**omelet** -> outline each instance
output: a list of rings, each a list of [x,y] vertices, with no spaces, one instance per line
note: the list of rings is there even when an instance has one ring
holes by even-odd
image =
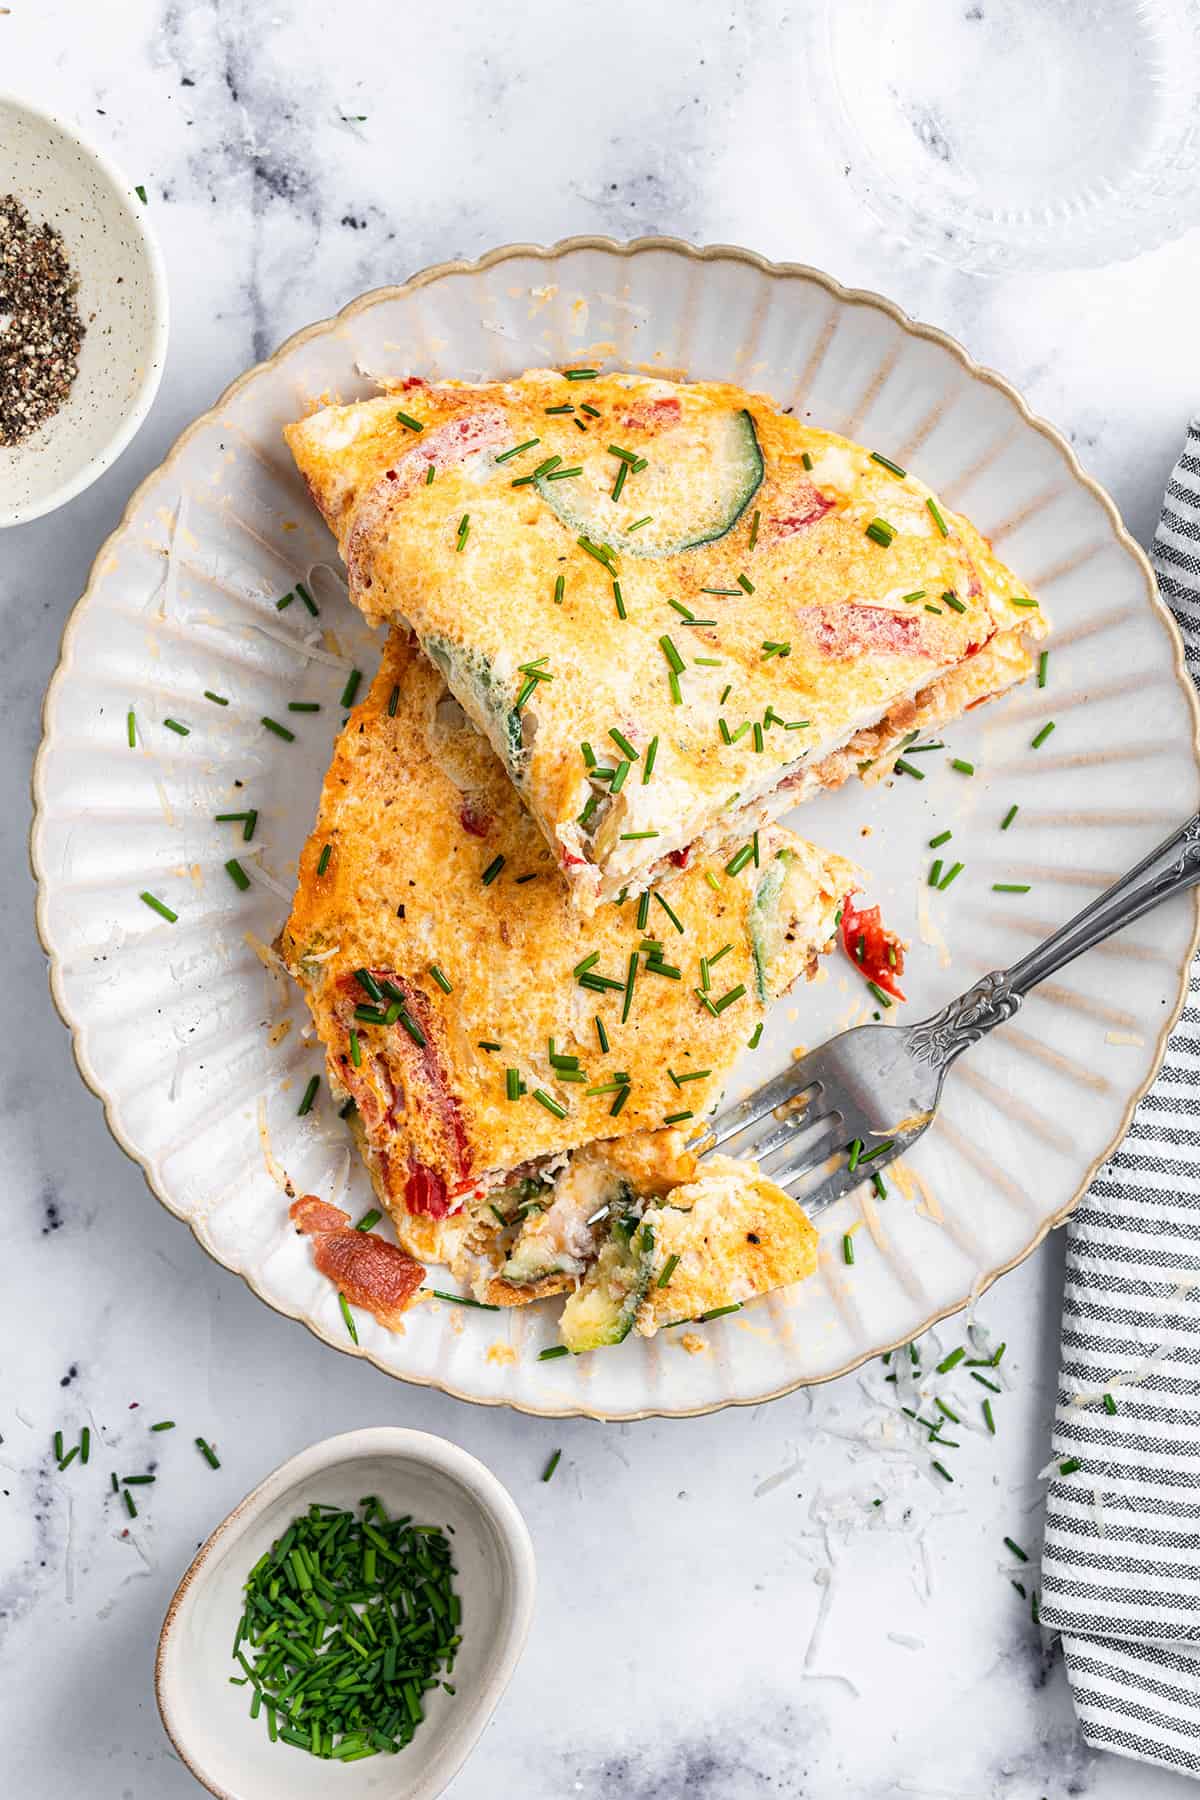
[[[345,1102],[375,1186],[408,1255],[448,1263],[472,1282],[498,1283],[520,1300],[577,1280],[589,1261],[566,1225],[554,1247],[517,1243],[535,1213],[551,1228],[574,1206],[586,1225],[599,1184],[662,1193],[695,1170],[678,1137],[713,1106],[735,1057],[758,1032],[768,1002],[815,968],[860,871],[776,825],[762,828],[738,869],[701,859],[677,874],[668,897],[656,888],[584,915],[500,762],[409,633],[389,634],[379,673],[337,740],[316,823],[300,859],[298,890],[278,948],[312,1010],[335,1098]],[[598,1169],[599,1140],[612,1140]]]
[[[977,530],[892,459],[781,412],[772,400],[724,383],[685,384],[577,368],[482,384],[404,380],[370,401],[326,407],[284,431],[293,455],[343,554],[354,601],[372,622],[405,622],[502,762],[582,912],[670,881],[708,855],[737,856],[782,811],[853,774],[879,781],[911,739],[1025,679],[1048,625],[1034,594],[1000,562]]]

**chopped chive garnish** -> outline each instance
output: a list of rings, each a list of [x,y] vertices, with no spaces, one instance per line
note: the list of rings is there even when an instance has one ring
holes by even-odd
[[[220,1462],[212,1446],[203,1437],[195,1437],[194,1442],[208,1464],[214,1470],[220,1467]]]
[[[938,530],[943,537],[948,537],[949,533],[947,525],[935,499],[930,495],[926,500],[926,506]]]
[[[934,1460],[931,1465],[933,1469],[939,1473],[947,1482],[953,1483],[954,1478],[940,1461]]]
[[[243,834],[243,842],[250,842],[254,835],[258,814],[257,809],[252,809],[246,813]]]
[[[626,982],[621,1017],[621,1023],[627,1022],[631,1008],[638,969],[638,951],[632,951],[629,956]]]
[[[535,437],[514,446],[504,452],[497,455],[494,459],[495,463],[500,464],[504,463],[538,444],[540,439]]]
[[[945,590],[941,596],[943,602],[953,610],[961,614],[966,612],[966,606],[953,590]]]
[[[190,735],[190,728],[172,718],[165,718],[163,722],[165,728],[169,729],[179,735],[184,736]]]
[[[544,1108],[558,1118],[563,1120],[567,1115],[566,1109],[562,1105],[543,1089],[533,1089],[533,1098],[539,1102]]]
[[[1012,1554],[1022,1563],[1027,1563],[1029,1560],[1028,1554],[1011,1537],[1005,1536],[1002,1541]]]
[[[494,881],[503,868],[506,860],[504,854],[499,854],[491,861],[483,871],[481,877],[482,885],[489,886]]]
[[[897,758],[893,766],[895,771],[920,780],[925,779],[924,772],[903,758]]]
[[[893,1002],[891,997],[877,984],[873,981],[867,981],[866,986],[877,1002],[884,1010],[890,1009]]]
[[[752,516],[751,527],[748,542],[748,549],[752,551],[756,545],[759,530],[760,518],[760,510],[756,508]]]
[[[960,862],[954,862],[939,883],[939,890],[945,891],[963,870],[964,864]]]
[[[940,846],[951,839],[952,835],[951,831],[947,829],[943,831],[928,841],[929,848],[936,848]]]
[[[902,480],[906,475],[906,470],[896,463],[880,453],[871,451],[871,459]]]
[[[143,891],[139,896],[144,903],[168,922],[173,923],[177,922],[178,915],[166,905],[156,897],[147,891]]]
[[[556,1449],[549,1459],[543,1471],[541,1479],[545,1483],[551,1480],[560,1462],[562,1453],[561,1449]]]
[[[991,891],[1002,893],[1014,893],[1023,894],[1031,891],[1031,884],[1003,883],[993,883]]]
[[[1043,651],[1039,654],[1037,676],[1037,685],[1040,689],[1045,687],[1048,667],[1048,651]]]
[[[939,884],[943,868],[943,859],[937,858],[931,865],[928,877],[928,887],[937,888]]]
[[[1038,748],[1049,736],[1055,728],[1055,721],[1049,721],[1043,726],[1031,741],[1031,748]]]
[[[427,464],[425,478],[425,485],[432,485],[435,478],[435,465],[431,462]]]
[[[636,920],[637,929],[644,932],[647,926],[651,894],[651,890],[645,889],[639,898]]]
[[[1117,1403],[1112,1393],[1106,1392],[1103,1397],[1103,1403],[1106,1413],[1110,1415],[1115,1415],[1118,1410]]]
[[[655,734],[647,747],[642,776],[642,784],[646,785],[649,781],[653,772],[659,744],[659,737]]]
[[[508,1101],[517,1102],[521,1096],[521,1083],[519,1069],[510,1067],[505,1070],[506,1096]]]
[[[642,528],[651,522],[652,515],[645,515],[630,523],[631,524],[626,528],[628,535]]]
[[[127,712],[127,743],[130,748],[136,747],[136,720],[134,711],[132,709]]]
[[[570,1354],[566,1345],[554,1345],[541,1350],[538,1355],[538,1361],[557,1359]]]
[[[744,573],[739,573],[737,577],[737,581],[740,588],[747,594],[753,594],[756,590],[755,586]]]
[[[332,848],[331,843],[326,843],[323,847],[317,865],[317,876],[321,877],[325,874],[330,860]]]
[[[238,859],[228,859],[223,866],[237,888],[242,891],[247,890],[251,884],[250,880]]]
[[[570,403],[565,403],[557,405],[543,408],[545,415],[568,414],[575,412],[575,407]]]
[[[618,466],[609,498],[615,503],[619,499],[629,472],[629,465],[622,460]]]
[[[576,539],[577,545],[602,565],[611,575],[613,568],[612,552],[606,547],[597,545],[585,536],[581,536]]]
[[[288,742],[294,741],[295,734],[289,729],[265,714],[261,719],[262,725],[276,735]]]
[[[936,1367],[936,1372],[940,1374],[948,1373],[962,1361],[966,1353],[964,1349],[960,1346],[948,1354]]]
[[[689,1110],[684,1110],[664,1116],[662,1123],[665,1128],[681,1122],[685,1121],[694,1117],[694,1112]]]
[[[562,371],[567,381],[575,381],[597,379],[598,371],[591,368],[575,368]]]
[[[63,1472],[66,1469],[79,1453],[79,1446],[73,1446],[60,1461],[58,1465],[59,1472]]]
[[[580,476],[583,472],[582,467],[577,465],[569,468],[559,468],[546,474],[544,478],[547,481],[553,481]]]
[[[437,964],[431,964],[429,968],[430,974],[442,991],[448,994],[453,991],[452,984]]]
[[[363,967],[354,970],[354,977],[370,999],[378,1003],[383,1001],[384,997],[382,990],[371,972],[367,968]]]
[[[610,793],[614,795],[620,791],[631,766],[630,762],[624,759],[619,761],[612,772],[609,787]]]
[[[1060,1462],[1059,1467],[1060,1475],[1067,1476],[1079,1470],[1082,1466],[1080,1459],[1072,1457]]]
[[[297,581],[296,590],[307,609],[312,616],[319,616],[319,610],[304,582]]]
[[[865,535],[873,541],[883,547],[890,547],[896,534],[895,528],[883,519],[874,518],[865,529]]]
[[[312,702],[290,701],[287,710],[300,713],[315,713],[321,710],[320,703]]]
[[[685,670],[686,665],[669,635],[665,634],[659,638],[658,642],[671,670],[677,675]]]
[[[972,1378],[992,1392],[999,1393],[1003,1391],[998,1384],[993,1383],[987,1378],[972,1369]]]
[[[351,1060],[355,1067],[361,1067],[362,1060],[360,1039],[358,1033],[355,1029],[350,1029],[349,1034],[349,1044]]]
[[[55,1431],[53,1442],[53,1451],[55,1462],[61,1462],[64,1452],[64,1439],[62,1429]]]
[[[739,849],[725,866],[725,873],[730,876],[737,876],[753,858],[754,850],[752,844],[746,844]]]
[[[299,1106],[297,1116],[305,1116],[312,1108],[320,1083],[319,1075],[314,1074],[310,1079],[306,1087],[304,1095]]]
[[[398,410],[395,415],[396,420],[409,430],[418,433],[424,431],[424,424],[405,412]]]
[[[176,1422],[172,1420],[164,1420],[152,1424],[149,1429],[153,1432],[159,1432],[176,1428]]]
[[[353,703],[362,679],[362,671],[354,667],[349,674],[342,693],[340,703],[342,707],[350,707]]]
[[[276,603],[276,609],[280,611],[284,610],[293,603],[295,596],[294,591],[290,590],[281,597]]]
[[[1018,806],[1015,802],[1009,809],[1004,818],[1001,824],[1001,829],[1006,830],[1010,827],[1019,810]]]
[[[1025,608],[1038,608],[1039,604],[1037,600],[1030,596],[1010,596],[1010,604],[1016,607]]]
[[[801,453],[801,462],[806,471],[811,471],[814,465],[813,458],[809,452],[805,451]]]
[[[677,1253],[669,1256],[657,1281],[656,1285],[660,1290],[667,1287],[680,1259]]]
[[[359,1341],[356,1325],[348,1302],[344,1293],[339,1290],[338,1297],[339,1305],[347,1331],[353,1342],[357,1345]]]
[[[742,1310],[742,1303],[738,1302],[712,1308],[697,1317],[695,1323],[705,1323],[738,1311]]]
[[[852,1237],[850,1233],[845,1233],[842,1240],[843,1260],[846,1265],[853,1265],[855,1261],[855,1255]]]
[[[469,536],[469,514],[464,513],[460,519],[457,529],[456,551],[461,552]]]
[[[135,1518],[138,1516],[138,1511],[132,1495],[126,1487],[122,1491],[122,1496],[129,1518]]]
[[[738,984],[719,999],[712,1003],[713,1010],[718,1014],[722,1013],[727,1008],[746,994],[745,984]]]
[[[656,890],[652,890],[654,899],[664,911],[677,932],[682,935],[685,933],[685,928],[679,918],[665,898]]]
[[[609,728],[609,735],[617,745],[624,755],[631,762],[639,760],[639,753],[624,735],[616,728]]]
[[[222,696],[210,690],[203,690],[203,697],[214,703],[223,706],[227,706],[229,702],[228,698]]]
[[[960,758],[954,758],[951,762],[951,767],[958,772],[970,776],[975,773],[975,766],[970,762]]]
[[[430,1288],[427,1290],[432,1296],[447,1302],[459,1304],[479,1310],[500,1311],[499,1307],[493,1304],[482,1302],[470,1296]]]

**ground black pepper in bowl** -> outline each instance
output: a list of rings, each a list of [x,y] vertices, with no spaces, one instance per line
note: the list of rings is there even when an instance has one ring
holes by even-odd
[[[78,355],[86,329],[77,307],[78,279],[70,264],[60,234],[47,223],[37,225],[15,195],[0,196],[0,446],[14,446],[55,415],[65,401],[78,372]]]

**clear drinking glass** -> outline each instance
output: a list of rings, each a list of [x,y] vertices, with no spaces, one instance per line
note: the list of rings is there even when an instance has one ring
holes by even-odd
[[[941,259],[980,272],[1031,271],[1098,265],[1135,255],[1200,224],[1200,0],[825,0],[812,73],[824,125],[855,193],[887,230]]]

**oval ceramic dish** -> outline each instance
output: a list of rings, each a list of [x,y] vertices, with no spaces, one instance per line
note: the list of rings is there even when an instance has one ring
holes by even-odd
[[[260,958],[283,921],[352,664],[369,671],[379,648],[344,598],[333,550],[282,447],[280,428],[321,396],[362,397],[374,372],[493,378],[537,365],[594,363],[741,382],[914,468],[994,539],[999,552],[1040,594],[1055,624],[1045,680],[953,727],[949,751],[920,758],[923,776],[821,796],[797,817],[802,831],[869,867],[887,918],[910,941],[907,1018],[936,1008],[990,967],[1006,964],[1089,899],[1200,803],[1195,706],[1177,635],[1143,557],[1062,439],[948,338],[809,268],[771,265],[743,250],[578,238],[547,249],[514,245],[365,296],[240,378],[136,493],[71,619],[45,707],[33,840],[39,927],[80,1069],[156,1194],[267,1302],[390,1373],[464,1397],[544,1414],[681,1415],[764,1399],[846,1370],[962,1306],[1060,1223],[1124,1131],[1180,1005],[1195,937],[1195,908],[1181,904],[1148,918],[1029,998],[1021,1017],[953,1070],[940,1119],[879,1201],[851,1196],[823,1219],[821,1270],[810,1282],[699,1329],[570,1359],[536,1360],[554,1338],[553,1307],[484,1314],[429,1299],[393,1335],[360,1314],[356,1349],[306,1243],[289,1227],[283,1177],[359,1213],[371,1195],[325,1087],[307,1116],[297,1114],[308,1077],[322,1068],[298,1000]],[[760,1048],[737,1069],[732,1092],[765,1078],[793,1051],[868,1015],[861,984],[840,956],[775,1009]],[[926,884],[934,853],[966,865],[945,893]],[[276,602],[306,577],[320,616]],[[258,809],[253,843],[216,813]],[[242,893],[223,869],[237,855],[253,879]],[[146,890],[179,915],[170,925],[141,902]],[[842,1264],[842,1234],[858,1227],[854,1266]],[[288,713],[291,700],[319,700],[320,713]],[[288,725],[291,742],[261,725],[264,715]],[[995,882],[1031,884],[1026,894],[993,892]]]
[[[167,1609],[156,1657],[155,1690],[164,1727],[189,1771],[220,1800],[321,1800],[336,1790],[347,1800],[384,1795],[387,1800],[436,1800],[465,1761],[503,1694],[517,1666],[532,1619],[536,1582],[533,1548],[523,1518],[504,1486],[476,1459],[445,1439],[402,1428],[375,1427],[331,1437],[291,1458],[256,1487],[211,1534],[186,1571]],[[392,1518],[411,1513],[417,1522],[452,1529],[454,1586],[463,1606],[463,1643],[453,1671],[453,1696],[435,1688],[425,1700],[426,1717],[411,1743],[395,1756],[371,1757],[332,1769],[329,1763],[269,1741],[263,1717],[250,1717],[245,1689],[230,1685],[231,1649],[248,1572],[297,1516],[315,1502],[355,1510],[364,1494],[377,1494]]]

